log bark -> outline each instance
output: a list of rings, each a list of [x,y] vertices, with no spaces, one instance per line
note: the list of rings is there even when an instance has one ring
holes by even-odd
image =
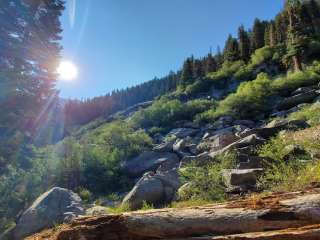
[[[295,193],[279,195],[275,195],[263,198],[253,198],[246,200],[217,205],[209,205],[201,207],[195,207],[180,209],[167,209],[128,213],[120,215],[108,215],[100,217],[95,217],[81,218],[68,225],[62,226],[60,230],[56,231],[44,239],[39,236],[28,239],[74,240],[78,239],[103,240],[120,240],[124,239],[133,240],[158,239],[196,239],[193,237],[210,236],[217,236],[246,233],[271,231],[292,228],[299,228],[305,226],[316,224],[320,224],[320,192],[313,192],[311,193]],[[208,237],[199,239],[205,240],[216,238]],[[249,238],[229,238],[232,239],[251,239]],[[220,237],[216,240],[224,239]],[[318,230],[315,234],[319,234]]]

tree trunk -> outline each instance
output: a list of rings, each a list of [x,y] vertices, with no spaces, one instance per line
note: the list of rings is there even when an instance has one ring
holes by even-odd
[[[308,194],[298,193],[275,195],[263,198],[254,198],[244,201],[232,202],[227,204],[215,205],[209,205],[201,207],[195,207],[180,209],[170,209],[154,210],[143,212],[126,213],[121,215],[109,215],[98,217],[91,217],[81,218],[68,225],[65,225],[56,231],[53,231],[51,237],[48,237],[48,232],[42,239],[40,235],[32,237],[28,239],[71,240],[85,239],[96,240],[118,240],[175,239],[192,239],[196,236],[203,236],[203,240],[211,239],[204,236],[220,236],[234,234],[271,231],[292,228],[298,228],[309,225],[320,223],[320,192],[309,192]],[[298,239],[320,239],[318,238],[295,238]],[[247,239],[245,238],[232,238],[235,239]],[[317,236],[319,236],[319,231],[316,232]],[[261,239],[272,239],[270,238],[258,238]]]
[[[294,69],[295,72],[300,71],[302,71],[302,64],[299,56],[296,55],[292,57]]]

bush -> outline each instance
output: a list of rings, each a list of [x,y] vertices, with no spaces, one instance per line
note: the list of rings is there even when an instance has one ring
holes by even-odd
[[[320,67],[320,63],[315,63],[311,66],[307,67],[305,71],[297,72],[289,72],[286,77],[282,77],[275,79],[272,83],[272,89],[276,92],[280,93],[281,94],[286,94],[300,87],[313,85],[318,83],[320,78],[319,71]]]
[[[187,167],[180,170],[180,175],[183,182],[188,184],[185,189],[179,189],[179,200],[182,201],[222,201],[226,199],[225,192],[225,185],[222,173],[222,170],[232,168],[235,166],[235,155],[232,153],[224,155],[220,155],[215,163],[210,163],[205,166],[198,166],[195,161],[187,166]]]
[[[137,128],[149,128],[155,126],[168,129],[171,125],[172,127],[174,122],[181,120],[192,120],[195,115],[202,112],[206,111],[214,106],[214,102],[209,100],[197,100],[191,101],[184,103],[178,100],[167,100],[161,99],[148,108],[140,111],[135,114],[130,121],[131,125]]]
[[[77,189],[76,190],[76,191],[82,200],[87,203],[92,199],[92,195],[90,191],[84,188],[80,187]]]
[[[315,103],[317,104],[310,105],[305,107],[299,111],[294,113],[290,114],[289,118],[291,119],[298,120],[303,120],[308,122],[311,126],[315,126],[320,124],[320,103]]]
[[[241,67],[245,66],[245,63],[242,61],[237,61],[235,62],[224,62],[224,63],[221,69],[220,68],[217,72],[209,73],[208,76],[209,80],[213,83],[215,87],[221,88],[225,87],[229,79],[230,81],[231,79],[236,72],[240,70]]]
[[[290,136],[290,134],[279,136],[271,140],[260,149],[259,155],[268,159],[265,163],[265,168],[266,170],[263,176],[259,179],[258,184],[259,187],[265,190],[278,191],[293,191],[302,190],[314,182],[320,182],[320,163],[317,161],[313,162],[310,156],[303,154],[295,155],[291,155],[289,159],[287,158],[288,150],[287,146],[291,144],[298,144],[307,149],[311,147],[315,147],[319,150],[319,146],[312,145],[312,146],[305,142],[294,141]]]
[[[275,53],[275,48],[269,46],[265,46],[265,47],[258,49],[257,49],[251,57],[251,64],[254,66],[259,65],[261,64],[270,62],[272,60]]]
[[[256,80],[250,82],[242,83],[239,87],[236,93],[231,94],[225,99],[219,102],[218,106],[216,110],[211,110],[205,113],[198,116],[196,120],[201,121],[212,122],[217,118],[224,115],[230,115],[236,118],[243,119],[254,119],[258,117],[262,114],[269,113],[271,105],[268,99],[272,94],[271,87],[271,81],[266,74],[262,73],[263,74],[259,74]]]

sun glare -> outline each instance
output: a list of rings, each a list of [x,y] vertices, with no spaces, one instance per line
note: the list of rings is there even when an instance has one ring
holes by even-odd
[[[58,75],[59,73],[59,77],[61,80],[68,81],[74,81],[78,74],[77,66],[76,68],[75,64],[70,61],[62,61],[59,66],[57,70]]]

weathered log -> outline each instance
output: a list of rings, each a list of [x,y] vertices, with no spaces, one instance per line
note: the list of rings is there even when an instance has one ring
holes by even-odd
[[[82,218],[76,220],[71,224],[63,226],[49,237],[43,238],[28,238],[31,239],[72,240],[80,239],[101,240],[120,240],[125,239],[134,240],[157,239],[191,239],[196,236],[217,236],[246,233],[271,231],[292,228],[297,228],[309,225],[320,223],[320,193],[314,191],[310,193],[295,193],[279,195],[275,195],[263,198],[253,198],[243,201],[238,201],[225,204],[186,208],[182,209],[167,209],[128,213],[120,215],[108,215],[100,217]],[[233,238],[236,239],[247,239],[245,238]]]

